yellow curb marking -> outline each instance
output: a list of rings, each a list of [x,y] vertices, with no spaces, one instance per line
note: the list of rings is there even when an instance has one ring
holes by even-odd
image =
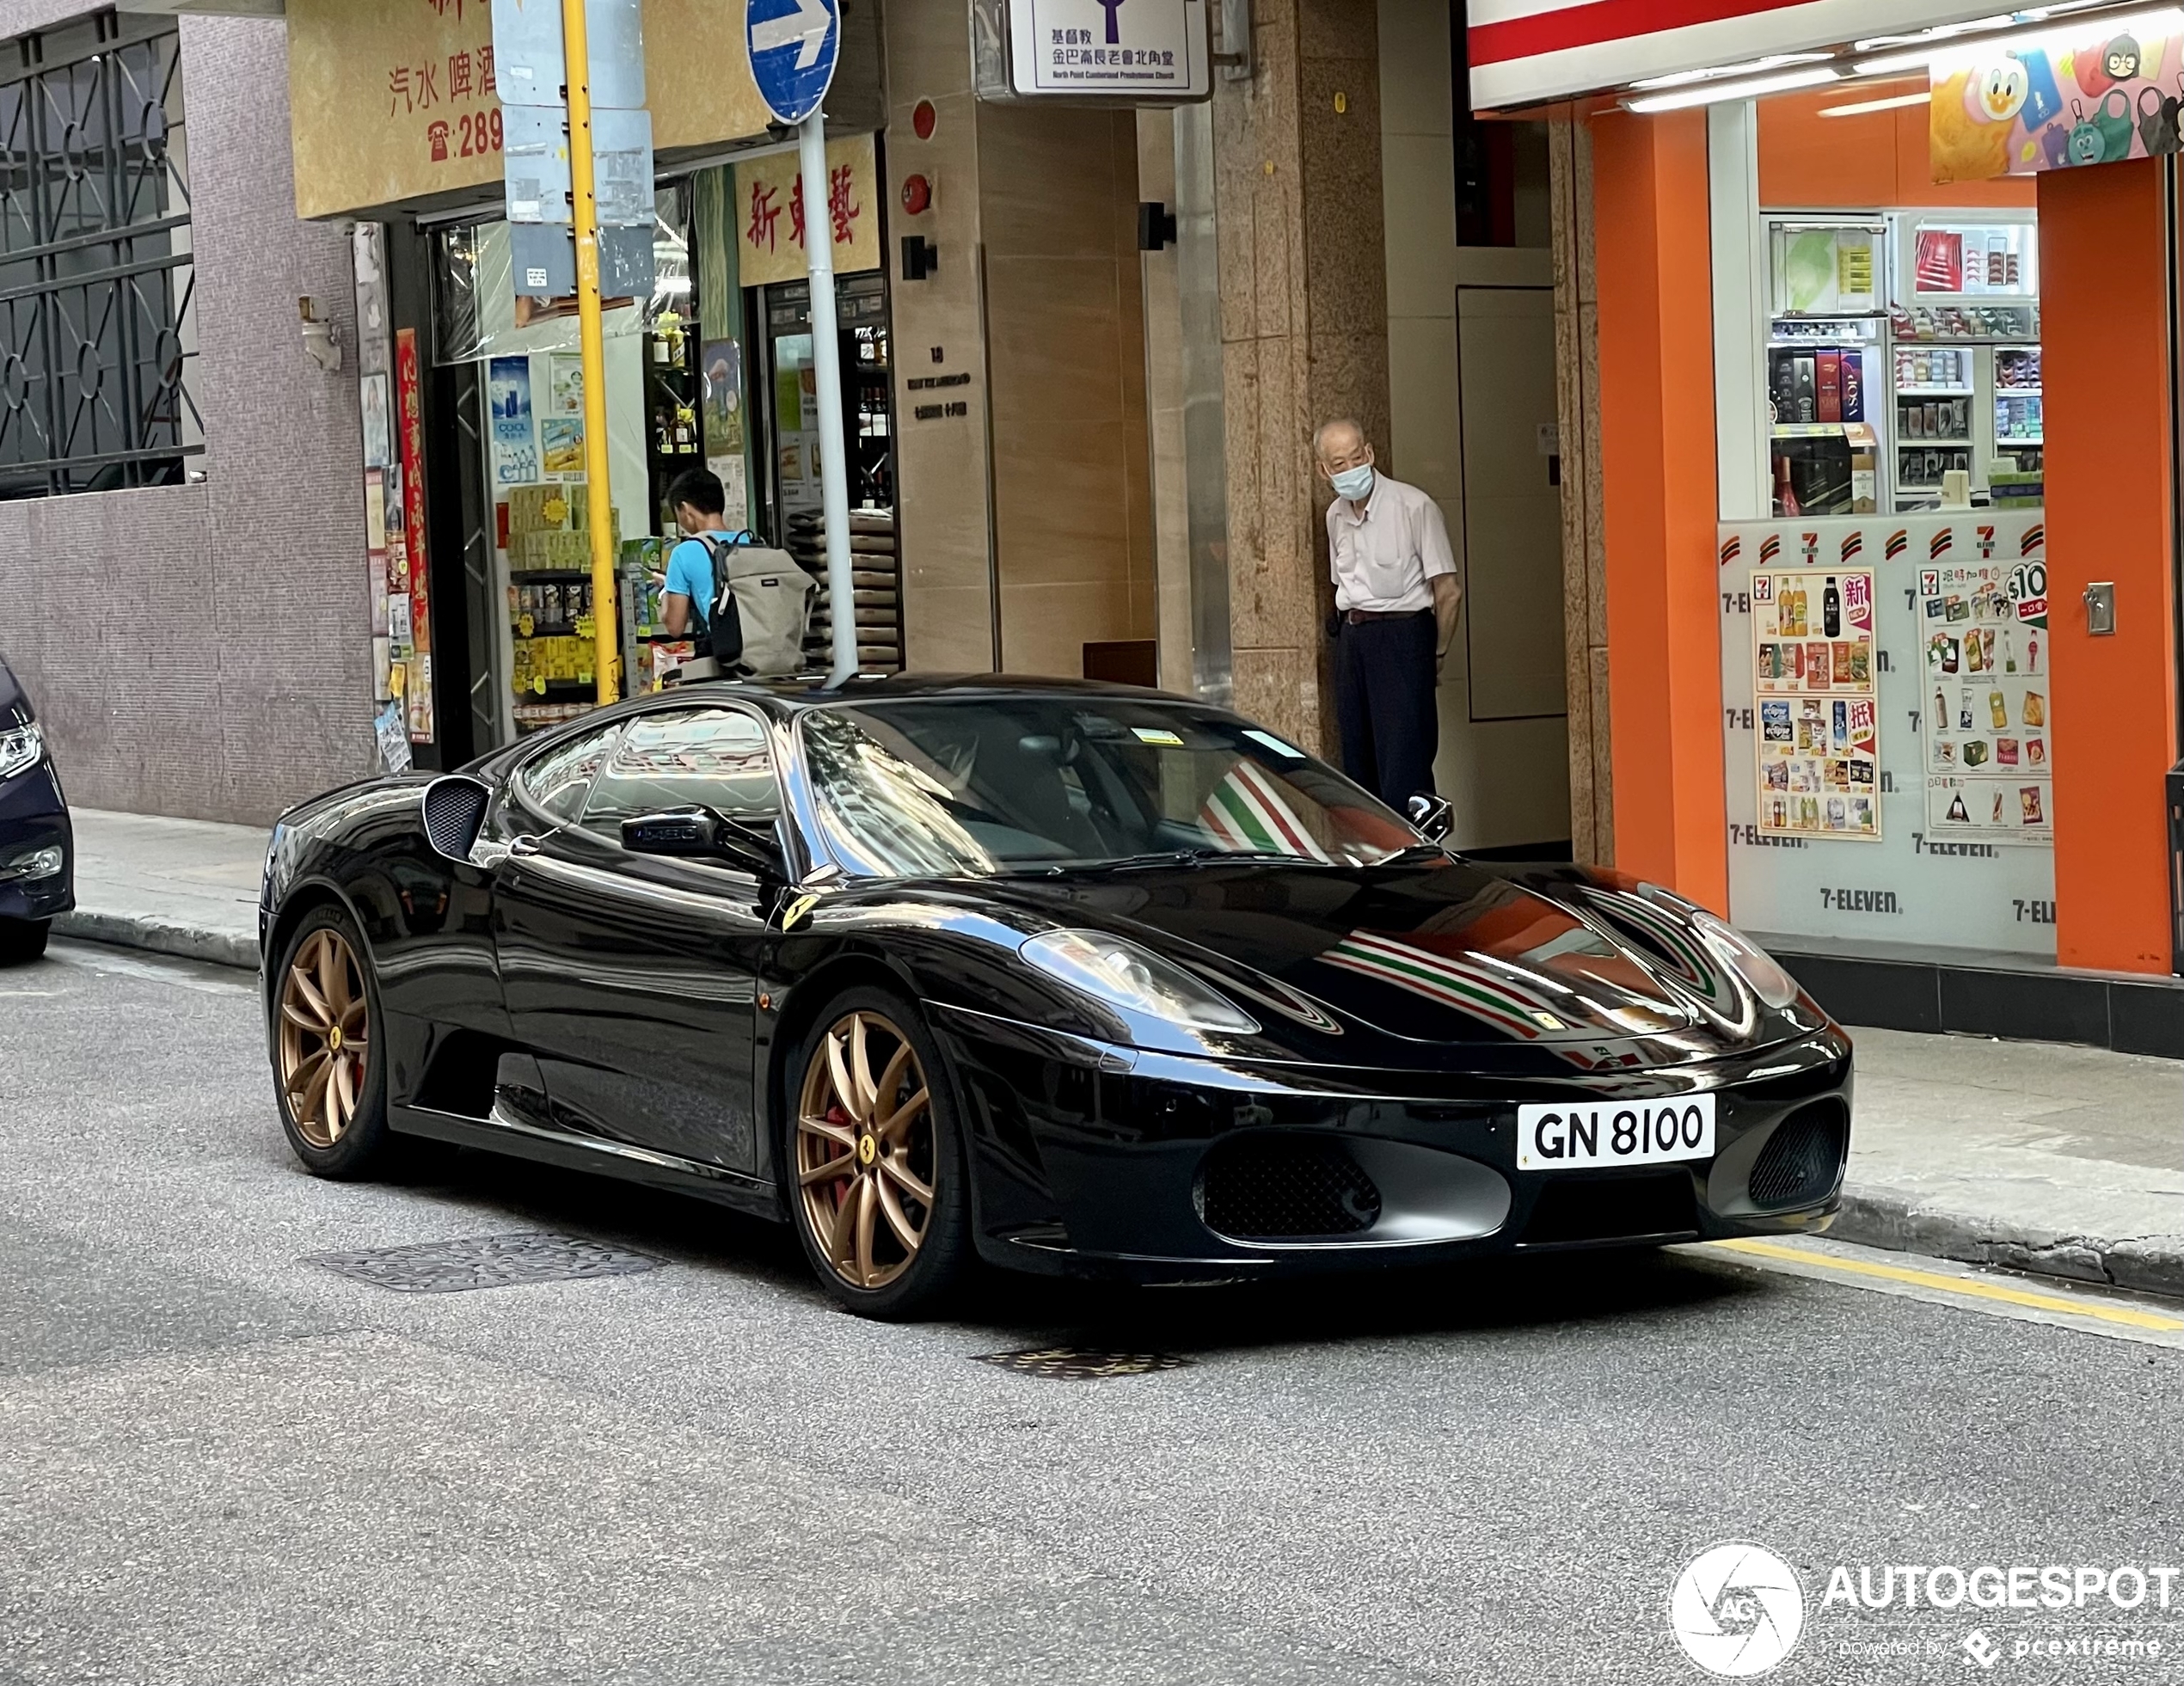
[[[1720,1249],[1781,1260],[1818,1269],[1880,1278],[1940,1291],[2163,1332],[2184,1331],[2184,1320],[2092,1300],[2077,1300],[2009,1287],[1980,1278],[1964,1278],[1813,1252],[1755,1239],[1738,1239],[1715,1243]]]

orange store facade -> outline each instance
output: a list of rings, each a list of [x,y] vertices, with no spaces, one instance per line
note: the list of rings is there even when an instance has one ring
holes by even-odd
[[[1623,0],[1579,7],[1472,0],[1469,49],[1475,107],[1558,114],[1582,133],[1564,195],[1580,197],[1570,268],[1587,345],[1565,365],[1563,429],[1592,428],[1598,511],[1590,588],[1605,601],[1605,716],[1615,864],[1721,910],[1782,953],[1829,1006],[1851,1022],[2041,1037],[2184,1057],[2184,963],[2171,771],[2179,760],[2178,107],[2184,12],[2103,7],[2043,29],[1970,23],[1977,9],[1834,0],[1771,9]]]

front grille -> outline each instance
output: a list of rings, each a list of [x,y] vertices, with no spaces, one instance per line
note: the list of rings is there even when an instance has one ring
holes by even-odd
[[[426,790],[422,804],[423,821],[429,843],[443,855],[459,860],[468,858],[482,825],[489,796],[487,787],[468,777],[451,776],[434,781]]]
[[[1376,1186],[1339,1141],[1316,1137],[1267,1135],[1237,1138],[1218,1144],[1207,1156],[1198,1190],[1200,1215],[1209,1228],[1224,1235],[1245,1241],[1297,1241],[1357,1234],[1373,1226],[1381,1213],[1381,1197]]]
[[[1832,1098],[1800,1108],[1780,1124],[1761,1150],[1749,1177],[1749,1192],[1755,1206],[1780,1209],[1823,1199],[1840,1176],[1847,1150],[1847,1113],[1841,1100]]]
[[[1696,1233],[1696,1221],[1691,1174],[1684,1169],[1644,1174],[1597,1177],[1561,1174],[1545,1182],[1523,1235],[1524,1245],[1552,1245]]]

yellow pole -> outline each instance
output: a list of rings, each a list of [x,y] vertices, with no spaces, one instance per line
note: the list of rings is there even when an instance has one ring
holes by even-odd
[[[597,697],[601,705],[620,699],[619,651],[598,222],[585,0],[561,0],[564,37],[585,415],[588,514],[591,544]]]

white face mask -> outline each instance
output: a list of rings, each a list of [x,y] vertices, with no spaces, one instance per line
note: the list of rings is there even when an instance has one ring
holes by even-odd
[[[1375,469],[1368,464],[1344,469],[1332,475],[1330,478],[1334,489],[1339,496],[1353,502],[1361,502],[1370,496],[1375,482]]]

